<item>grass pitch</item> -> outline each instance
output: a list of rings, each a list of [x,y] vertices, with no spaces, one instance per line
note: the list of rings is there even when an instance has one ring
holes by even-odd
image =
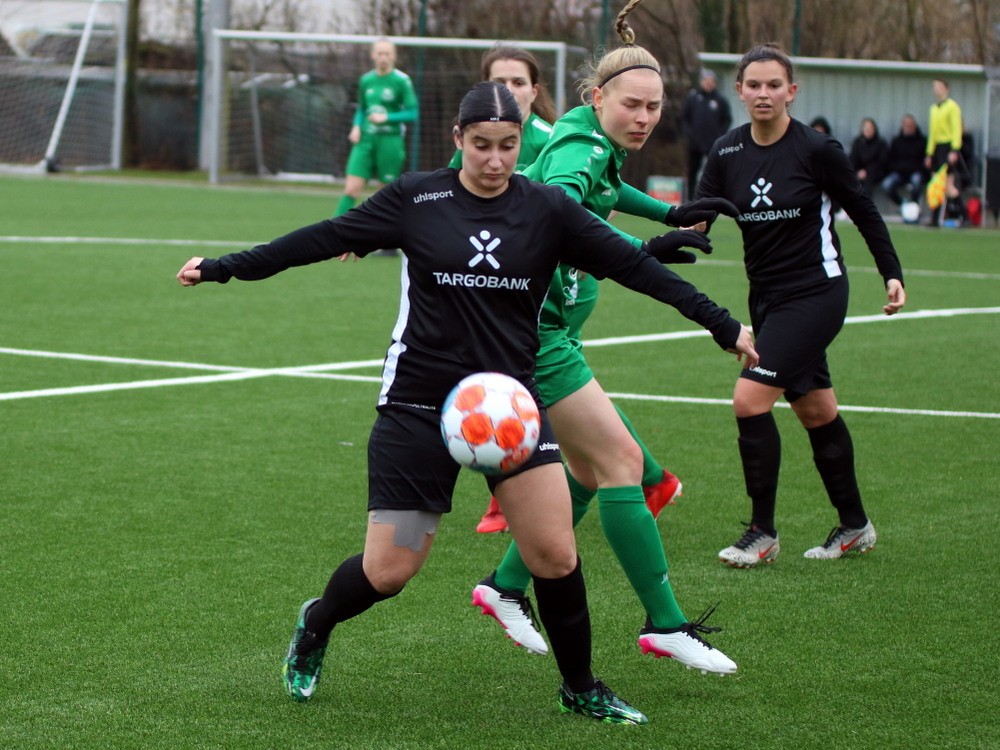
[[[577,531],[593,616],[595,672],[651,718],[647,727],[609,727],[557,712],[555,662],[517,650],[468,603],[471,587],[496,565],[510,537],[473,533],[487,496],[482,479],[466,474],[425,569],[401,595],[336,629],[316,699],[295,705],[280,690],[279,670],[298,606],[321,591],[334,564],[361,549],[365,524],[365,446],[399,290],[399,258],[377,258],[292,270],[268,281],[182,289],[172,277],[187,257],[240,250],[331,214],[339,194],[317,189],[212,188],[196,183],[60,177],[2,178],[4,301],[0,322],[0,453],[3,457],[0,598],[0,735],[3,747],[146,748],[647,748],[996,747],[997,611],[1000,359],[995,342],[1000,291],[1000,234],[994,230],[929,230],[895,224],[891,230],[907,273],[908,316],[879,318],[883,294],[870,257],[851,226],[841,228],[852,284],[851,319],[829,353],[835,384],[855,441],[862,492],[880,537],[877,550],[862,558],[820,563],[801,558],[836,523],[809,456],[808,440],[787,409],[776,410],[784,448],[778,515],[783,551],[775,565],[747,572],[723,568],[714,555],[737,538],[747,514],[729,400],[738,365],[703,337],[623,343],[615,338],[693,330],[680,315],[609,283],[587,332],[589,361],[664,464],[682,476],[686,495],[660,518],[675,590],[689,617],[718,600],[716,644],[741,665],[736,677],[714,678],[641,656],[634,640],[644,616],[591,513]],[[744,320],[746,288],[735,227],[721,220],[713,231],[715,254],[679,272]],[[637,221],[628,228],[647,236],[657,227]],[[313,374],[283,369],[330,365]]]

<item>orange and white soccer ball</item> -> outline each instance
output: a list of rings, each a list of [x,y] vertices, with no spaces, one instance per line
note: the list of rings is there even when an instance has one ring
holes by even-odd
[[[487,372],[470,375],[460,381],[447,397],[442,408],[441,425],[443,439],[452,457],[461,465],[483,473],[495,475],[510,472],[524,464],[537,448],[540,429],[540,415],[537,405],[528,390],[517,380],[501,373]]]

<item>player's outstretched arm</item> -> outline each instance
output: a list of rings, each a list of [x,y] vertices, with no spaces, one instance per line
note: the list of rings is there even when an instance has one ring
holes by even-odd
[[[905,305],[906,299],[905,289],[900,281],[896,279],[890,279],[886,285],[888,304],[883,306],[883,312],[887,315],[894,315]]]
[[[734,204],[723,198],[700,198],[684,204],[672,206],[665,216],[664,221],[668,226],[679,227],[691,227],[704,223],[708,231],[720,212],[735,219],[739,214],[739,210]]]
[[[759,357],[754,347],[753,334],[750,328],[741,324],[741,329],[734,347],[726,350],[737,355],[737,360],[743,362],[745,368],[751,368],[756,366],[759,362]]]
[[[182,286],[193,286],[201,283],[201,271],[196,267],[205,259],[201,257],[193,257],[183,265],[176,276],[177,279]]]
[[[651,238],[643,244],[642,249],[664,264],[688,264],[696,262],[696,257],[693,253],[680,249],[686,247],[695,248],[706,254],[712,254],[712,245],[707,235],[700,231],[692,230],[677,230]]]

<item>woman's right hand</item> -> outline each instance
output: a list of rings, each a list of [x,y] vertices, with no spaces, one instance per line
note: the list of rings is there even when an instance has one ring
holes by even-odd
[[[748,327],[741,324],[741,330],[734,347],[726,350],[737,355],[737,361],[743,361],[743,369],[749,369],[757,366],[759,362],[759,356],[754,347],[754,340],[752,330]]]
[[[177,279],[182,286],[193,286],[201,282],[201,271],[196,267],[205,259],[202,257],[193,257],[180,269],[176,276]]]

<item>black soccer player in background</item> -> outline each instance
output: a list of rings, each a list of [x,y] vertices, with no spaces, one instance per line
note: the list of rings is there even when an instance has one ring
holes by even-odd
[[[313,697],[332,628],[400,592],[427,560],[441,516],[450,510],[459,467],[451,458],[440,436],[440,407],[451,388],[464,376],[481,371],[499,371],[522,381],[538,401],[534,378],[538,314],[556,267],[562,260],[670,304],[712,332],[717,344],[757,364],[750,331],[689,284],[619,235],[560,190],[513,175],[520,146],[522,115],[516,100],[502,84],[482,81],[462,99],[454,138],[463,151],[462,169],[406,174],[345,215],[301,229],[265,245],[217,259],[191,258],[176,275],[182,285],[266,278],[286,269],[338,257],[350,249],[361,257],[386,246],[403,249],[404,277],[400,313],[386,357],[376,419],[368,444],[369,516],[364,552],[345,559],[332,575],[321,598],[307,600],[300,609],[283,670],[286,691],[302,702]],[[537,452],[518,472],[486,480],[498,500],[533,577],[539,612],[563,680],[558,699],[562,710],[613,723],[645,724],[647,718],[596,680],[591,670],[591,630],[584,582],[573,533],[569,491],[555,437],[542,408],[543,424]]]
[[[750,283],[749,308],[761,362],[742,371],[734,392],[734,407],[747,492],[752,502],[751,521],[739,541],[719,552],[720,560],[736,567],[750,567],[775,560],[780,548],[774,518],[781,452],[780,437],[771,409],[783,394],[809,435],[816,466],[840,521],[822,545],[806,550],[806,558],[835,559],[850,551],[865,552],[876,544],[876,532],[864,509],[856,478],[852,437],[839,413],[825,352],[841,329],[847,312],[848,284],[838,236],[833,228],[831,199],[847,211],[863,237],[885,282],[888,302],[882,309],[887,316],[897,313],[906,301],[901,267],[884,222],[870,198],[865,193],[839,142],[790,117],[789,108],[797,92],[791,60],[775,45],[759,45],[745,54],[737,67],[736,88],[752,122],[731,131],[714,145],[698,188],[698,197],[724,197],[739,206],[746,272]]]

